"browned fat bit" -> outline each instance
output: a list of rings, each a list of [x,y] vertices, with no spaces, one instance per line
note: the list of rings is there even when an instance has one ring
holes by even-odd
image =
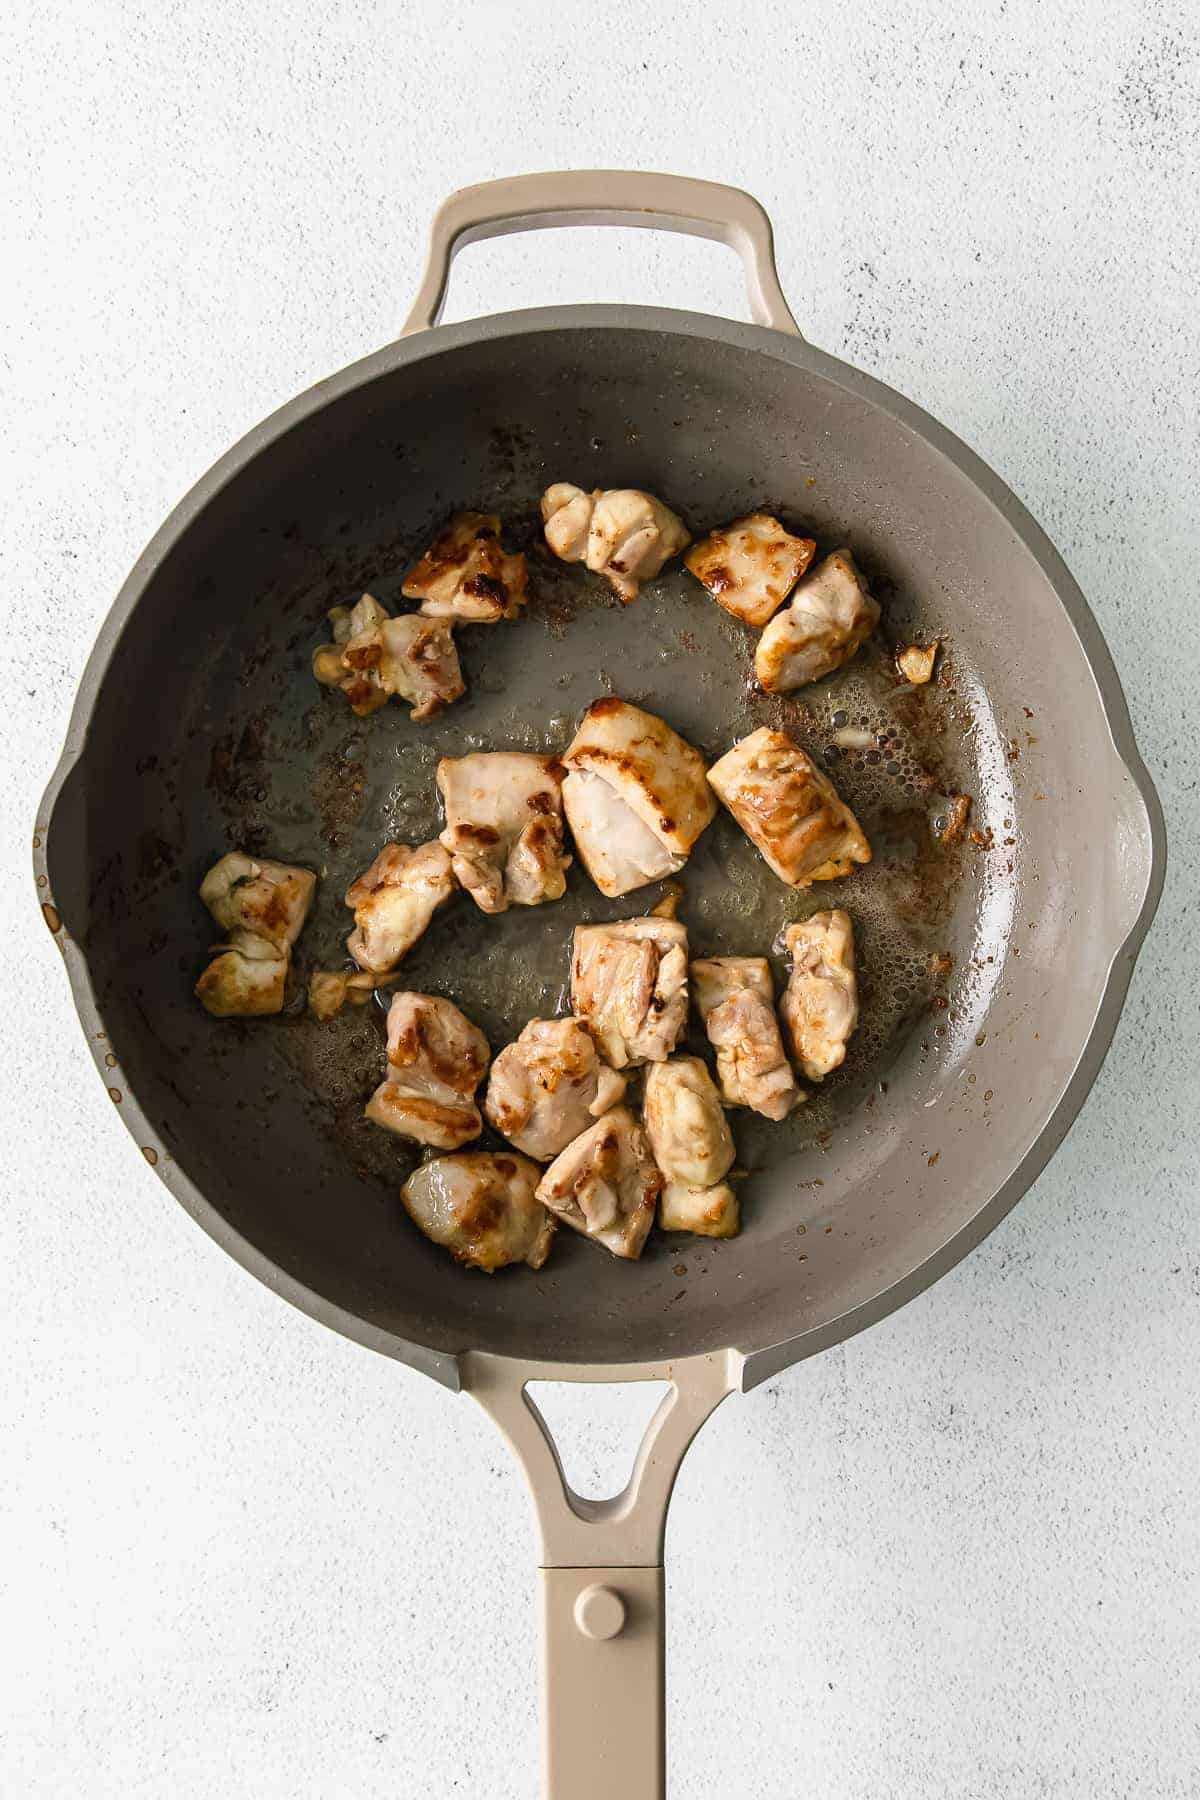
[[[932,677],[941,640],[936,638],[926,647],[914,643],[902,647],[897,651],[896,660],[899,671],[912,686],[919,686],[928,683]]]
[[[956,794],[951,797],[944,817],[935,822],[935,833],[942,844],[949,844],[959,841],[963,835],[970,812],[972,801],[970,796],[965,794]]]

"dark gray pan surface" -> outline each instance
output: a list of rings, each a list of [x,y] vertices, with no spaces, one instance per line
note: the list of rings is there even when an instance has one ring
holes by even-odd
[[[1152,908],[1154,807],[1114,745],[1089,661],[1058,595],[1080,605],[1062,566],[995,480],[990,499],[885,389],[771,333],[673,314],[583,309],[489,321],[398,346],[328,384],[327,404],[296,403],[288,430],[269,425],[168,548],[159,539],[132,580],[139,597],[98,690],[85,756],[68,771],[56,808],[48,878],[68,935],[83,947],[118,1092],[147,1151],[210,1229],[303,1304],[384,1348],[484,1349],[557,1360],[652,1360],[733,1343],[778,1364],[863,1322],[975,1242],[1050,1152],[1100,1059],[1124,981],[1108,982],[1112,957]],[[741,1128],[745,1234],[727,1245],[663,1238],[631,1269],[564,1232],[545,1271],[465,1275],[409,1227],[395,1199],[407,1155],[357,1117],[383,1061],[377,1016],[233,1024],[209,1021],[189,992],[211,929],[194,890],[208,863],[234,843],[324,869],[320,901],[301,945],[306,959],[335,962],[348,922],[340,893],[388,835],[417,841],[437,828],[432,772],[438,755],[480,747],[561,748],[584,704],[606,691],[649,705],[713,755],[756,724],[781,722],[824,757],[837,712],[895,734],[873,761],[858,753],[827,764],[873,836],[878,860],[851,879],[798,898],[773,879],[724,816],[703,840],[686,877],[693,952],[768,950],[783,922],[836,899],[854,912],[864,970],[865,1028],[848,1068],[792,1125]],[[697,530],[763,504],[831,546],[850,541],[884,598],[888,631],[945,636],[947,681],[922,696],[896,687],[874,647],[844,677],[783,703],[747,691],[751,638],[680,572],[668,573],[627,610],[536,552],[536,497],[550,479],[650,487]],[[401,570],[452,508],[494,505],[532,551],[534,603],[527,621],[464,634],[470,697],[431,726],[412,726],[399,705],[359,722],[307,673],[326,607],[364,587],[392,601]],[[487,921],[460,897],[410,959],[407,982],[456,997],[499,1045],[531,1015],[560,1009],[572,923],[640,911],[656,892],[605,903],[577,870],[564,903]],[[974,796],[972,824],[988,841],[947,852],[930,843],[926,821],[959,786]],[[932,951],[954,954],[949,983],[930,976]],[[1122,737],[1128,730],[1115,681],[1108,699]]]

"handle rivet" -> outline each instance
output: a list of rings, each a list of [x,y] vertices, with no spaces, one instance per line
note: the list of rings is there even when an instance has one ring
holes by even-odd
[[[620,1634],[626,1622],[626,1604],[621,1595],[612,1588],[597,1584],[582,1590],[577,1596],[574,1607],[574,1619],[579,1631],[588,1638],[602,1641],[614,1638]]]

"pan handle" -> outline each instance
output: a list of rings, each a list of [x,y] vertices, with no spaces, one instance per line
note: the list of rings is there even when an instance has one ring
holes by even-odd
[[[540,1606],[542,1625],[542,1756],[544,1800],[666,1800],[663,1552],[667,1511],[680,1463],[695,1434],[723,1399],[740,1385],[741,1357],[733,1351],[661,1364],[607,1367],[524,1363],[479,1352],[461,1356],[462,1385],[491,1416],[508,1440],[527,1477],[541,1532]],[[627,1488],[612,1499],[593,1502],[574,1493],[566,1480],[551,1432],[525,1387],[534,1381],[667,1380],[671,1386],[647,1428]]]
[[[755,322],[799,338],[799,331],[782,290],[775,262],[771,221],[760,203],[744,190],[712,182],[643,171],[560,171],[505,178],[465,188],[451,194],[434,215],[426,271],[401,336],[436,326],[444,305],[451,263],[459,248],[492,237],[548,227],[608,225],[646,228],[682,233],[723,242],[740,253],[745,269],[751,316]]]

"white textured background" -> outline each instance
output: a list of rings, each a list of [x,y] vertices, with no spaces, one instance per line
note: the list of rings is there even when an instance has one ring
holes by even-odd
[[[762,5],[556,5],[10,0],[3,10],[3,658],[0,947],[5,999],[0,1500],[0,1791],[6,1799],[532,1796],[536,1758],[530,1515],[507,1454],[472,1405],[319,1329],[242,1275],[177,1209],[136,1154],[92,1071],[26,873],[33,815],[89,644],[122,577],[164,513],[228,443],[291,393],[395,335],[416,279],[427,219],[446,189],[501,173],[574,164],[659,167],[749,186],[774,214],[784,285],[807,335],[913,395],[1002,471],[1054,536],[1101,617],[1173,829],[1173,875],[1113,1051],[1078,1126],[1031,1196],[969,1263],[884,1326],[722,1409],[685,1466],[670,1531],[672,1799],[1194,1796],[1200,1789],[1200,1226],[1197,1221],[1197,664],[1200,66],[1195,7],[1158,0]],[[570,299],[638,299],[741,312],[740,275],[727,252],[674,239],[571,233],[475,248],[457,266],[450,315]],[[580,1455],[607,1468],[614,1451],[607,1425]]]

